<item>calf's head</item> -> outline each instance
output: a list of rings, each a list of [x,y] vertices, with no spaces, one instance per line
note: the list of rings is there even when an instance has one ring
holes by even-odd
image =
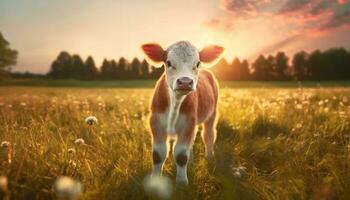
[[[202,63],[208,66],[218,59],[223,52],[224,48],[216,45],[211,45],[204,48],[200,51],[190,43],[185,41],[181,41],[171,45],[165,51],[159,44],[151,43],[142,45],[142,49],[147,56],[147,60],[154,66],[159,67],[163,65],[165,66],[165,71],[167,83],[171,90],[180,94],[187,94],[192,91],[196,90],[196,88],[198,77],[198,70],[202,64]]]

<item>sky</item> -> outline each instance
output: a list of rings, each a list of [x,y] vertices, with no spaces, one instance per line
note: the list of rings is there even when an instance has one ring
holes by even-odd
[[[11,47],[19,51],[18,65],[13,66],[13,71],[28,71],[38,73],[45,73],[49,71],[50,65],[60,52],[64,50],[72,54],[78,54],[85,58],[91,54],[99,67],[104,58],[111,59],[118,59],[122,56],[130,60],[134,57],[145,58],[139,46],[145,43],[152,42],[157,42],[165,48],[176,41],[183,40],[191,41],[199,50],[206,45],[215,44],[225,47],[224,57],[230,62],[234,58],[253,60],[260,54],[274,54],[279,51],[284,51],[290,55],[301,50],[312,51],[316,49],[325,49],[333,47],[341,47],[350,48],[350,0],[175,0],[29,0],[0,0],[0,31],[10,43]]]

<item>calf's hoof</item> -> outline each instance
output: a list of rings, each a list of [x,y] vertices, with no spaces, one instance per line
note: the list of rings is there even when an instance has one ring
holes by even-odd
[[[187,178],[177,178],[176,181],[176,185],[180,187],[186,186],[190,183],[189,182]]]
[[[214,157],[214,151],[212,150],[207,150],[209,151],[205,151],[205,157],[208,159],[210,159]]]

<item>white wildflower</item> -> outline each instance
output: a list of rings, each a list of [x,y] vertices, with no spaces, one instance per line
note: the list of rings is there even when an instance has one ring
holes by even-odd
[[[242,176],[240,172],[241,171],[234,171],[233,174],[236,178],[240,178]]]
[[[1,148],[6,148],[10,146],[12,144],[8,141],[2,141],[0,145]]]
[[[296,104],[296,109],[301,110],[303,108],[302,104]]]
[[[82,187],[80,182],[72,179],[72,178],[65,176],[60,176],[56,181],[54,185],[54,190],[57,196],[57,197],[62,198],[69,199],[73,200],[78,199],[82,192]]]
[[[76,168],[77,164],[75,161],[71,160],[69,161],[69,165],[73,167],[74,168]]]
[[[297,130],[298,129],[302,128],[302,124],[301,123],[297,123],[296,126]]]
[[[321,106],[324,104],[324,101],[322,100],[318,102],[318,105]]]
[[[73,142],[78,145],[85,145],[85,143],[84,139],[80,138],[77,139]]]
[[[86,124],[91,125],[97,124],[98,122],[97,118],[93,116],[90,116],[85,119]]]
[[[73,148],[69,148],[68,151],[68,153],[72,154],[76,152],[77,151]]]
[[[241,166],[237,167],[232,167],[232,172],[235,177],[238,178],[242,177],[242,172],[244,172],[246,168],[244,166]]]

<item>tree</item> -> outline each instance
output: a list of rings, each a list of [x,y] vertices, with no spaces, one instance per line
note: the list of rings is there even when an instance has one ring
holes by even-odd
[[[3,36],[1,32],[0,33],[0,77],[3,76],[4,76],[10,71],[10,67],[16,64],[17,63],[17,59],[18,53],[17,51],[10,48],[10,44],[9,43]]]
[[[159,78],[164,72],[164,67],[166,66],[162,65],[162,67],[156,67],[152,66],[151,69],[151,78],[154,79],[159,79]]]
[[[53,62],[51,65],[50,71],[49,71],[48,75],[53,78],[60,79],[64,79],[69,78],[70,74],[68,73],[69,71],[72,67],[72,58],[70,54],[68,52],[62,51],[58,56]]]
[[[126,79],[127,77],[127,62],[125,58],[123,57],[121,57],[118,62],[118,68],[117,72],[118,76],[116,76],[120,79]]]
[[[235,58],[232,63],[230,69],[231,67],[230,74],[230,80],[247,80],[249,77],[249,65],[246,59],[242,62],[237,58]]]
[[[113,58],[110,62],[111,72],[111,78],[114,79],[118,79],[118,66],[115,60]]]
[[[98,70],[95,65],[95,63],[92,57],[90,56],[89,56],[86,61],[85,64],[84,73],[83,78],[86,80],[93,80],[97,79],[98,75]]]
[[[314,80],[323,78],[322,77],[322,73],[320,69],[321,68],[323,68],[322,52],[319,50],[315,50],[310,54],[307,65],[308,71],[307,69],[309,76],[310,74],[310,78]]]
[[[216,76],[221,80],[229,80],[232,73],[231,68],[231,66],[230,66],[225,58],[222,58],[217,64],[211,68]]]
[[[347,52],[344,48],[333,48],[326,50],[323,54],[323,59],[324,65],[322,69],[322,77],[324,77],[324,79],[333,80],[345,80],[349,77],[348,73],[349,71],[350,63],[348,59]]]
[[[100,74],[102,79],[112,79],[114,74],[113,69],[111,63],[112,62],[110,62],[106,59],[104,59],[100,69]]]
[[[235,58],[232,63],[230,68],[231,70],[229,71],[231,71],[229,75],[230,75],[230,78],[228,79],[233,80],[240,80],[241,76],[240,78],[240,71],[241,63],[239,59],[237,58]]]
[[[293,74],[294,76],[297,80],[301,80],[305,79],[308,75],[307,67],[308,61],[308,55],[305,51],[301,51],[294,54],[292,61]]]
[[[276,56],[275,57],[275,69],[274,67],[277,77],[277,79],[285,79],[286,74],[285,73],[288,67],[288,62],[289,58],[286,56],[284,52],[278,52]]]
[[[269,55],[266,60],[267,68],[266,70],[267,72],[266,80],[272,80],[276,79],[277,75],[276,68],[276,61],[274,56],[273,55]]]
[[[141,63],[140,69],[141,73],[141,77],[144,79],[150,78],[149,77],[149,66],[146,60],[144,58],[143,61]]]
[[[257,80],[268,80],[272,77],[270,76],[271,70],[271,62],[268,60],[262,55],[260,55],[254,62],[252,65],[254,78]]]
[[[243,62],[241,64],[240,71],[242,79],[243,80],[248,80],[250,79],[250,75],[249,64],[247,60],[243,60]]]
[[[134,58],[131,63],[130,76],[130,78],[135,79],[141,78],[140,77],[140,64],[141,64],[139,60],[136,58]]]
[[[78,79],[82,79],[82,76],[84,72],[84,62],[80,56],[78,55],[73,55],[71,59],[72,59],[70,68],[67,69],[67,72],[66,72],[70,79],[71,78]]]

